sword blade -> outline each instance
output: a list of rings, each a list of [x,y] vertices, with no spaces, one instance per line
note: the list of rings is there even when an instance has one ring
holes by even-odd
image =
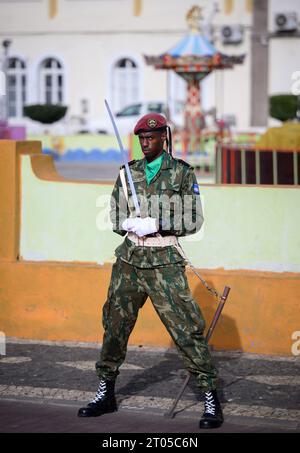
[[[115,120],[108,103],[106,99],[105,101],[105,105],[109,115],[119,146],[124,164],[125,164],[125,169],[132,194],[135,209],[137,218],[138,216],[139,218],[141,214],[140,212],[140,208],[134,184],[132,178],[131,172],[129,167],[128,162],[127,156],[123,146],[119,132],[116,125]]]

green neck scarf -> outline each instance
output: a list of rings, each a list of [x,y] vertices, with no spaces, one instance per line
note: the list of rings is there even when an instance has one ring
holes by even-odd
[[[146,175],[147,185],[149,185],[151,181],[156,175],[160,169],[164,157],[164,153],[163,152],[160,156],[148,164],[146,160],[145,171]]]

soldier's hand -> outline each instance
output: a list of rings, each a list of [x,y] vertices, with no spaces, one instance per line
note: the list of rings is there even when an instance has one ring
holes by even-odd
[[[122,225],[122,227],[124,230],[133,232],[139,236],[140,237],[146,236],[146,235],[154,233],[158,231],[158,223],[156,219],[151,217],[148,217],[144,218],[129,218],[124,221]]]
[[[139,219],[137,218],[127,218],[122,224],[122,229],[126,231],[132,231],[132,229],[134,226],[136,222],[135,221]]]
[[[138,235],[140,237],[146,236],[146,235],[154,233],[158,231],[158,227],[156,219],[149,217],[145,217],[147,218],[138,218],[133,227],[131,231]]]

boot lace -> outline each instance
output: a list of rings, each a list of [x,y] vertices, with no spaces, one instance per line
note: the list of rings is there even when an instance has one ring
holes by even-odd
[[[106,395],[107,391],[106,382],[103,380],[101,380],[99,386],[98,390],[94,398],[91,402],[92,403],[97,403],[101,400],[102,400],[105,395]]]
[[[215,415],[216,409],[214,398],[211,392],[206,392],[205,395],[205,400],[204,404],[205,408],[205,413],[212,414],[210,415]]]

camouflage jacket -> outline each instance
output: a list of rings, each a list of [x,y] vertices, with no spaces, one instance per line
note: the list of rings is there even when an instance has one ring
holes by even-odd
[[[192,167],[184,161],[174,158],[164,151],[164,158],[160,169],[148,186],[146,181],[145,168],[146,158],[129,162],[132,177],[141,209],[141,217],[151,217],[159,219],[159,232],[162,236],[167,235],[184,236],[196,233],[201,228],[203,221],[202,209],[198,184]],[[147,268],[176,263],[184,266],[184,260],[174,246],[158,247],[147,247],[137,246],[126,237],[124,241],[115,251],[115,255],[125,261],[138,267]],[[119,174],[112,193],[110,217],[113,225],[113,231],[125,237],[127,232],[123,230],[121,225],[126,218],[134,215],[134,206],[129,185],[126,177],[128,195],[129,199],[127,203]]]

